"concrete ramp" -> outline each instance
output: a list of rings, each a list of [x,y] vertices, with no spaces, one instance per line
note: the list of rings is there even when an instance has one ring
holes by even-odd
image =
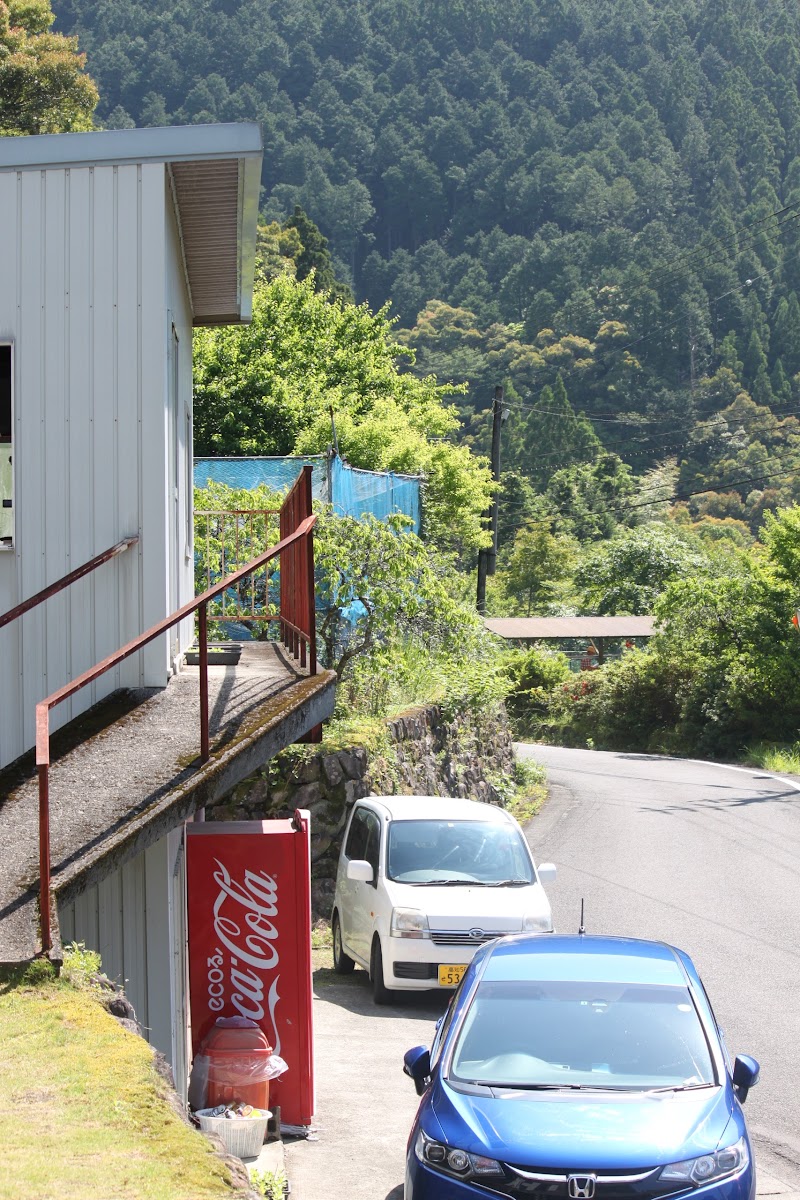
[[[50,794],[54,948],[52,958],[61,958],[55,897],[66,903],[147,848],[207,804],[219,799],[283,748],[303,737],[333,711],[336,677],[332,671],[306,676],[276,643],[245,642],[237,665],[209,665],[209,709],[210,761],[199,763],[200,729],[199,669],[188,666],[163,689],[121,690],[55,734],[51,740]],[[0,773],[0,967],[24,964],[40,953],[38,887],[38,785],[33,752]]]

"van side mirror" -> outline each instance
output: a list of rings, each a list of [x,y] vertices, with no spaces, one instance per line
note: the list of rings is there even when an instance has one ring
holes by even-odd
[[[422,1095],[430,1078],[431,1067],[429,1049],[423,1046],[417,1046],[405,1053],[403,1072],[413,1080],[417,1094]]]
[[[734,1088],[740,1103],[744,1103],[750,1088],[756,1085],[759,1080],[760,1072],[759,1062],[747,1055],[741,1055],[736,1057],[734,1064],[733,1077]]]
[[[349,880],[360,881],[368,883],[373,883],[373,870],[372,866],[368,861],[353,859],[348,862],[347,866],[346,875]]]
[[[537,874],[540,883],[551,883],[556,879],[557,871],[556,865],[552,863],[542,863],[537,868]]]

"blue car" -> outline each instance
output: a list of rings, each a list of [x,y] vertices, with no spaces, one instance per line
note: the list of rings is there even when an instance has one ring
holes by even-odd
[[[663,943],[595,936],[518,935],[490,942],[475,955],[439,1025],[431,1048],[418,1047],[405,1054],[405,1069],[422,1097],[408,1143],[405,1200],[463,1200],[496,1196],[535,1197],[539,1200],[642,1200],[679,1195],[718,1200],[755,1200],[754,1163],[741,1104],[759,1076],[758,1062],[744,1055],[731,1060],[699,976],[687,954]]]

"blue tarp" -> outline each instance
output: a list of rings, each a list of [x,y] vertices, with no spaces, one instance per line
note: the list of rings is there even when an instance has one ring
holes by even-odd
[[[375,472],[352,467],[336,455],[329,457],[321,455],[304,457],[197,458],[194,462],[194,485],[202,488],[212,481],[236,488],[252,488],[264,484],[275,490],[285,491],[291,486],[303,465],[312,464],[312,491],[314,499],[332,504],[334,512],[358,518],[370,513],[382,521],[392,513],[400,512],[411,518],[414,532],[419,533],[421,515],[420,478],[389,472]]]

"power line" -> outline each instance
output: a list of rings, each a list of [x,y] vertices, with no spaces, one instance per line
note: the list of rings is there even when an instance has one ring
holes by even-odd
[[[676,490],[667,496],[643,501],[631,502],[614,507],[590,508],[589,513],[596,516],[610,515],[618,518],[621,514],[644,507],[667,504],[680,503],[699,495],[720,491],[776,478],[788,478],[796,474],[796,468],[790,468],[779,472],[770,472],[737,480],[717,481],[680,496]],[[555,512],[548,514],[543,518],[533,517],[529,520],[513,525],[504,525],[507,531],[516,531],[530,525],[539,525],[550,524],[554,518],[566,516],[560,509]],[[798,456],[797,467],[800,467],[800,448],[795,452]],[[665,487],[670,485],[664,484],[657,487]]]

